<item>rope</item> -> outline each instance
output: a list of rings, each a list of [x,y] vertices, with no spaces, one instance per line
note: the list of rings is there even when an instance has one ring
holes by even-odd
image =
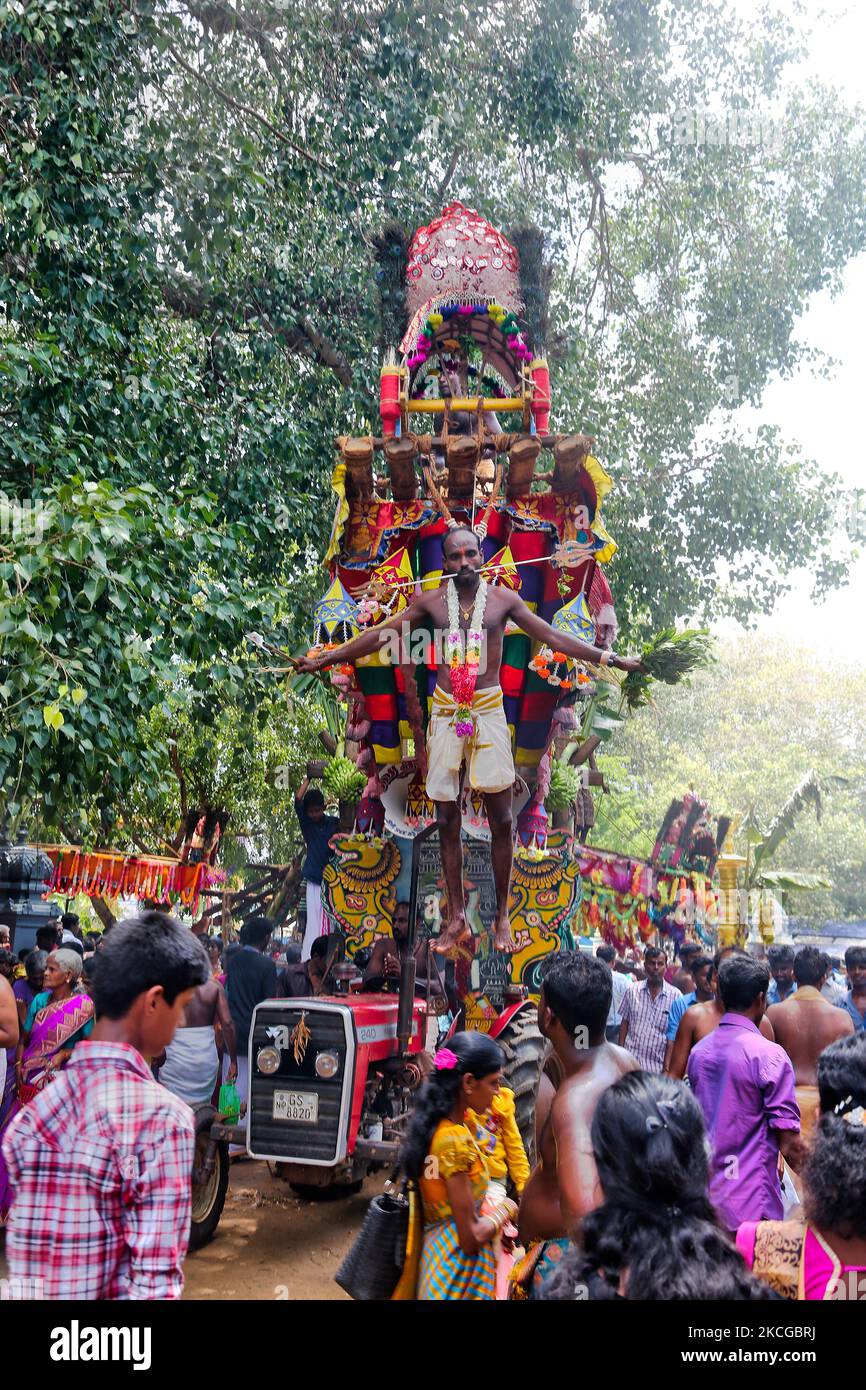
[[[649,835],[626,809],[621,807],[619,812],[631,821],[637,833],[653,847],[655,842],[650,840]],[[610,829],[615,830],[621,829],[606,812],[603,801],[599,801],[596,805],[596,812],[607,824]],[[636,852],[634,857],[643,858],[641,854]]]

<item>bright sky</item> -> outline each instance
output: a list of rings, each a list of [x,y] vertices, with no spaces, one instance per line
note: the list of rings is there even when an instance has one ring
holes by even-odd
[[[740,417],[744,424],[774,423],[823,469],[840,474],[849,488],[866,488],[866,450],[860,410],[866,385],[866,258],[864,254],[846,268],[843,290],[833,300],[827,292],[815,296],[796,328],[796,338],[831,354],[838,365],[829,380],[814,378],[806,368],[788,381],[770,381],[760,410],[744,409]],[[805,573],[769,618],[759,620],[758,631],[811,646],[828,664],[841,658],[866,666],[866,554],[852,567],[849,587],[833,592],[823,604],[815,605],[810,598],[811,582]],[[804,0],[808,21],[814,25],[809,56],[798,76],[804,83],[814,79],[838,89],[850,102],[866,105],[866,6],[859,0],[847,5],[837,0]],[[743,630],[730,620],[717,626],[719,633],[733,638]],[[739,0],[738,9],[755,12],[752,0]]]

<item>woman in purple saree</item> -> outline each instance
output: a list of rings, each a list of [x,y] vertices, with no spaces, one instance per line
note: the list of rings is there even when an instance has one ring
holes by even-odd
[[[15,1086],[7,1105],[8,1091],[4,1093],[2,1121],[0,1125],[0,1146],[5,1132],[14,1115],[50,1081],[57,1070],[64,1065],[76,1043],[89,1035],[93,1030],[94,1012],[92,1001],[81,990],[82,959],[75,951],[62,949],[49,954],[44,973],[44,990],[35,995],[29,1005],[16,1052],[14,1074]],[[0,1147],[0,1227],[5,1223],[11,1199],[5,1165]]]
[[[16,1002],[19,1024],[19,1035],[23,1032],[30,1006],[35,996],[43,990],[45,968],[47,961],[47,952],[35,949],[26,957],[25,964],[26,976],[12,980],[12,990]],[[7,1049],[6,1058],[7,1063],[5,1082],[0,1100],[0,1137],[15,1105],[17,1093],[16,1072],[16,1061],[17,1045]],[[0,961],[0,972],[10,976]],[[10,951],[10,959],[15,962]]]

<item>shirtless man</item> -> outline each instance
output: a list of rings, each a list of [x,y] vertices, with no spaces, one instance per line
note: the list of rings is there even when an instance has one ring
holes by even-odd
[[[668,1074],[675,1079],[685,1078],[690,1053],[696,1044],[715,1030],[725,1012],[721,999],[716,995],[711,1001],[693,1004],[681,1018],[667,1068]],[[748,954],[735,946],[728,946],[717,951],[713,961],[713,977],[717,981],[719,967],[722,961],[733,953]],[[774,1029],[765,1014],[758,1024],[760,1032],[769,1041],[775,1041]]]
[[[670,1066],[679,1025],[684,1015],[692,1005],[712,1002],[715,998],[717,986],[713,958],[698,954],[689,956],[690,966],[690,973],[694,981],[694,989],[688,993],[682,994],[674,1001],[669,1014],[664,1067],[664,1072],[670,1074]]]
[[[448,925],[431,948],[437,954],[453,954],[460,944],[472,938],[465,911],[459,794],[461,766],[466,759],[470,786],[483,794],[491,838],[491,856],[497,904],[493,936],[497,951],[514,951],[508,908],[513,851],[512,790],[515,775],[510,736],[505,717],[499,675],[506,624],[511,620],[523,633],[578,660],[628,671],[639,669],[639,661],[625,659],[557,631],[532,612],[513,590],[487,585],[480,577],[483,562],[480,540],[470,528],[455,525],[443,538],[443,585],[421,593],[396,618],[372,628],[338,648],[296,661],[297,669],[310,673],[338,663],[352,662],[383,647],[401,646],[400,661],[407,661],[405,636],[423,624],[432,623],[439,665],[428,731],[427,756],[427,793],[436,806],[449,915]],[[459,656],[466,657],[466,635],[472,627],[476,601],[480,612],[481,648],[469,720],[457,719],[458,704],[452,691],[449,637],[449,603],[453,603],[460,637]],[[469,732],[456,732],[463,721],[468,723]]]
[[[231,1061],[225,1079],[231,1083],[237,1079],[237,1056],[236,1033],[225,992],[218,980],[211,979],[196,989],[191,1000],[185,1007],[183,1020],[159,1062],[158,1081],[194,1108],[211,1100],[218,1076],[219,1056],[216,1041],[217,1024],[221,1030],[223,1043]]]
[[[607,1087],[638,1065],[629,1052],[604,1040],[612,990],[610,969],[603,961],[576,950],[554,956],[544,973],[538,1012],[539,1030],[551,1041],[563,1078],[554,1096],[547,1084],[543,1103],[548,1110],[539,1137],[539,1160],[524,1190],[519,1216],[520,1241],[540,1240],[550,1243],[536,1266],[537,1283],[543,1282],[551,1264],[578,1232],[583,1216],[601,1201],[590,1136],[591,1124],[598,1098]]]
[[[807,1140],[813,1132],[819,1115],[819,1099],[817,1081],[817,1062],[824,1049],[839,1038],[854,1032],[853,1022],[848,1014],[823,998],[820,991],[828,970],[828,959],[814,947],[802,947],[794,957],[794,972],[797,988],[786,1000],[769,1008],[768,1015],[774,1029],[776,1041],[788,1055],[794,1068],[797,1099],[801,1114],[801,1133]]]

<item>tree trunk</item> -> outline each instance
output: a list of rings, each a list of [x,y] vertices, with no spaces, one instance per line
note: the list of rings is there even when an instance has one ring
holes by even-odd
[[[101,897],[94,897],[90,899],[92,903],[94,911],[99,918],[104,928],[112,927],[116,924],[117,920],[108,905],[107,901]]]

